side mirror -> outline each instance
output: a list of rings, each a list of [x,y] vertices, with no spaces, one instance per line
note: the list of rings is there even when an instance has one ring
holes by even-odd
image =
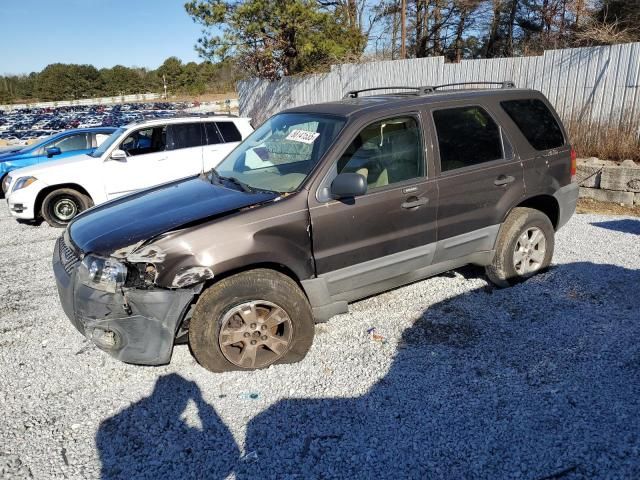
[[[46,153],[48,158],[51,158],[56,155],[60,155],[62,153],[59,147],[51,147],[46,149]]]
[[[363,175],[356,173],[341,173],[334,179],[331,185],[331,194],[335,199],[346,198],[351,198],[364,195],[367,190],[367,181]]]
[[[127,156],[126,152],[120,149],[116,149],[110,154],[110,159],[113,160],[122,162],[126,162],[127,158]]]

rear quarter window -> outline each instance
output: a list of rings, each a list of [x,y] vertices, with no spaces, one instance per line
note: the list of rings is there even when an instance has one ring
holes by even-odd
[[[517,126],[533,148],[539,151],[547,150],[560,147],[564,145],[565,141],[561,128],[553,115],[546,105],[541,100],[535,99],[521,99],[501,102],[501,106]]]
[[[241,135],[236,126],[233,122],[230,121],[226,122],[215,122],[225,143],[238,142],[242,140]]]

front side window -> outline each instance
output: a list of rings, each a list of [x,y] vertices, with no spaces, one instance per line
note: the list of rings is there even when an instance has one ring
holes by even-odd
[[[194,123],[174,124],[169,126],[169,133],[168,150],[173,150],[196,147],[204,145],[204,134],[201,122]]]
[[[463,107],[438,110],[433,112],[433,116],[437,134],[442,172],[480,164],[504,158],[500,128],[491,117],[483,108],[476,106]]]
[[[338,161],[337,166],[338,173],[359,173],[365,177],[369,188],[380,187],[424,176],[424,162],[418,125],[416,120],[411,117],[403,117],[378,121],[364,128],[353,141]]]
[[[275,191],[284,193],[296,191],[318,163],[343,127],[346,120],[338,117],[299,113],[284,113],[273,116],[244,140],[215,170],[220,176],[233,178],[252,188]]]
[[[541,151],[556,148],[563,146],[565,142],[563,134],[560,127],[551,112],[543,102],[537,99],[520,99],[500,102],[502,107],[515,123],[534,149]]]
[[[91,148],[88,144],[86,134],[80,134],[78,135],[71,135],[64,138],[53,143],[50,147],[55,147],[59,148],[62,153]]]
[[[99,145],[97,149],[93,151],[90,155],[97,158],[101,157],[107,150],[119,140],[126,130],[127,129],[124,127],[119,128],[110,135]]]
[[[166,126],[162,126],[160,127],[155,127],[142,129],[132,133],[121,143],[120,148],[125,151],[128,155],[133,156],[159,152],[166,150]]]

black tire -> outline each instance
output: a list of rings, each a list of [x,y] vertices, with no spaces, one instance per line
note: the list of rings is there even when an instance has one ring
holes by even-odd
[[[486,274],[490,281],[499,287],[508,287],[523,281],[538,273],[542,272],[548,268],[552,260],[554,250],[555,236],[554,228],[549,218],[543,213],[535,209],[519,207],[512,210],[501,227],[496,244],[496,254],[492,264],[485,267]],[[539,262],[535,262],[526,257],[526,261],[530,263],[535,270],[521,274],[516,268],[516,247],[521,236],[533,229],[538,229],[544,236],[545,246],[544,255],[537,254],[543,259]]]
[[[44,219],[50,226],[58,228],[64,228],[79,213],[91,207],[93,204],[90,197],[70,188],[62,188],[51,192],[44,198],[41,209],[41,214]],[[62,206],[70,213],[63,215]]]
[[[6,197],[6,195],[2,187],[3,184],[6,177],[7,177],[8,173],[4,174],[5,175],[0,176],[0,199],[5,199]]]
[[[189,344],[193,355],[202,366],[213,372],[266,368],[272,364],[297,362],[303,359],[312,344],[315,326],[310,305],[306,297],[298,285],[289,277],[276,271],[267,269],[255,269],[230,276],[219,281],[203,292],[198,300],[189,325]],[[235,308],[247,302],[263,301],[272,303],[284,311],[290,320],[287,324],[289,344],[271,363],[255,367],[247,367],[232,363],[221,348],[220,336],[226,316]],[[232,347],[243,353],[245,347],[242,339],[240,348],[237,343]],[[258,346],[266,355],[277,354],[264,347]]]

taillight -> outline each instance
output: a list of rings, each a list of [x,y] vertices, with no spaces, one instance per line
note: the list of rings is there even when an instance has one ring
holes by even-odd
[[[576,151],[572,147],[571,152],[571,160],[570,167],[571,181],[574,182],[576,181],[577,165],[577,155]]]

